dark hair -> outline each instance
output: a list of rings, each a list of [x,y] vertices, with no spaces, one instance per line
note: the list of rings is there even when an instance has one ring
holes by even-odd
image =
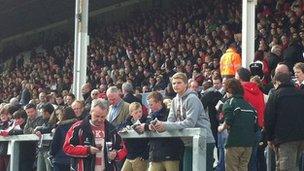
[[[36,105],[32,103],[27,104],[24,108],[25,110],[28,109],[32,108],[36,109]]]
[[[45,111],[49,113],[50,114],[52,114],[54,110],[54,109],[53,105],[49,103],[47,103],[42,106],[42,111]]]
[[[283,84],[286,84],[290,83],[291,79],[291,77],[289,73],[288,73],[279,72],[275,73],[273,80],[273,82],[279,81],[280,82]]]
[[[65,96],[69,96],[72,97],[73,101],[75,99],[75,95],[73,93],[69,93]]]
[[[233,95],[243,95],[244,93],[244,91],[240,81],[234,78],[229,78],[231,79],[227,79],[225,83],[225,88],[227,92]]]
[[[20,109],[18,110],[13,113],[13,117],[14,119],[18,119],[21,118],[26,119],[27,117],[26,111],[22,109]]]
[[[241,81],[249,82],[250,81],[251,73],[248,69],[242,67],[237,70],[237,74],[238,74]]]
[[[72,119],[76,117],[74,111],[71,107],[65,107],[63,110],[64,121],[65,120]]]
[[[159,102],[163,103],[163,98],[162,94],[156,91],[152,91],[154,92],[150,92],[147,97],[148,101],[149,99],[153,99],[157,102]]]

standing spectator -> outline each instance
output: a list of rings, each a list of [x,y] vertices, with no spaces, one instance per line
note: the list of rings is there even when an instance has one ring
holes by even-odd
[[[121,148],[121,139],[115,130],[115,127],[106,120],[108,112],[108,105],[107,101],[103,100],[95,100],[92,102],[91,113],[91,117],[88,117],[83,120],[77,122],[68,130],[63,147],[65,153],[73,158],[73,160],[76,164],[73,169],[80,171],[101,170],[113,171],[117,169],[116,168],[114,159],[118,156],[118,152]],[[112,145],[109,147],[110,142]]]
[[[54,127],[55,123],[52,123],[51,119],[50,118],[54,111],[54,109],[53,105],[49,103],[45,103],[41,108],[42,115],[43,119],[44,122],[42,126],[37,126],[34,131],[35,134],[40,138],[42,138],[43,134],[50,133],[51,133],[51,131]],[[49,155],[50,141],[45,140],[47,141],[41,140],[43,141],[39,141],[38,146],[37,165],[37,170],[43,170],[50,171],[53,169],[52,168],[48,160]]]
[[[241,67],[241,58],[240,54],[237,53],[236,49],[236,45],[235,43],[231,43],[226,51],[222,56],[220,60],[220,71],[222,78],[233,78],[236,73],[237,69]]]
[[[148,152],[149,148],[148,143],[148,139],[126,139],[124,142],[127,150],[128,152],[126,159],[122,168],[122,171],[143,171],[147,170],[148,166]],[[140,123],[145,123],[147,118],[143,116],[141,103],[136,102],[132,102],[129,106],[130,116],[128,116],[124,123],[123,122],[122,127],[126,127],[127,125],[131,126],[136,124],[139,120]],[[144,127],[135,127],[135,130],[139,132],[143,132],[144,131]]]
[[[69,93],[65,96],[65,100],[64,98],[66,106],[71,106],[72,104],[75,100],[75,95],[73,93]]]
[[[304,130],[303,124],[304,120],[303,114],[304,108],[303,104],[304,102],[304,94],[302,90],[297,90],[291,82],[290,74],[286,73],[279,72],[274,75],[274,83],[275,89],[269,97],[266,107],[265,114],[265,126],[266,136],[268,143],[269,147],[276,151],[276,168],[279,170],[299,170],[298,165],[299,158],[304,150],[304,135],[302,134]]]
[[[137,98],[133,95],[133,88],[132,84],[131,84],[127,82],[124,82],[122,86],[123,100],[128,103],[137,102],[141,104],[141,100]]]
[[[79,100],[75,100],[72,104],[71,106],[75,113],[75,115],[78,120],[82,120],[83,119],[87,116],[89,115],[85,109],[84,102],[85,101]]]
[[[44,122],[42,116],[38,116],[36,105],[30,103],[25,106],[25,110],[27,114],[28,117],[25,125],[23,131],[24,134],[34,134],[35,132],[35,128],[39,126],[42,126]],[[37,146],[37,143],[35,142],[22,142],[21,145],[22,149],[24,149],[24,150],[21,154],[23,153],[27,155],[26,156],[22,156],[20,160],[22,160],[19,162],[23,164],[22,165],[21,168],[27,170],[33,170],[33,166],[36,156],[35,150]]]
[[[82,90],[82,95],[84,100],[85,106],[85,107],[88,111],[90,109],[90,105],[92,100],[91,96],[92,86],[90,83],[85,83],[82,87],[81,92]]]
[[[296,64],[295,65],[293,68],[295,74],[296,82],[296,87],[297,85],[300,89],[304,89],[304,63],[302,62],[300,62]]]
[[[180,129],[187,128],[205,128],[207,133],[206,137],[207,145],[207,171],[213,170],[213,159],[214,139],[212,134],[210,120],[208,114],[205,113],[204,108],[200,100],[194,92],[188,89],[187,81],[188,81],[187,77],[184,73],[178,72],[172,76],[172,80],[171,80],[174,90],[177,94],[173,100],[171,106],[167,122],[158,121],[155,125],[156,130],[160,132]],[[189,170],[186,166],[193,162],[192,161],[191,155],[185,154],[185,157],[191,157],[188,159],[184,159],[184,166]],[[186,149],[186,153],[192,150],[190,149]]]
[[[0,135],[4,136],[9,134],[4,134],[7,132],[2,131],[8,129],[11,124],[11,120],[10,119],[6,108],[4,107],[3,106],[0,110]],[[1,142],[0,145],[0,170],[6,170],[9,162],[9,155],[8,157],[7,152],[8,142]]]
[[[180,160],[182,159],[183,147],[183,143],[180,138],[161,138],[157,139],[151,139],[149,142],[149,161],[151,162],[149,167],[149,171],[178,171],[180,167]],[[162,94],[156,91],[150,92],[147,98],[148,102],[151,112],[148,116],[146,123],[141,125],[145,127],[145,130],[154,130],[150,122],[156,119],[160,121],[166,121],[168,116],[169,112],[163,102],[163,98]]]
[[[289,43],[288,47],[283,51],[283,57],[284,61],[288,66],[290,70],[291,70],[294,65],[299,62],[303,62],[303,59],[302,48],[300,44],[296,39],[292,38],[292,39]]]
[[[226,144],[225,167],[226,171],[248,171],[248,165],[252,151],[252,147],[255,143],[256,115],[255,109],[248,103],[243,99],[244,90],[241,84],[237,79],[231,78],[226,81],[225,86],[226,91],[229,99],[224,103],[223,109],[225,120],[223,124],[217,128],[219,132],[221,132],[228,128],[229,133]]]
[[[257,84],[253,82],[250,82],[250,80],[251,74],[249,70],[245,68],[239,68],[235,77],[240,81],[244,90],[244,97],[243,95],[244,100],[248,102],[257,112],[257,116],[259,129],[256,133],[256,145],[253,147],[252,154],[249,165],[249,170],[253,171],[262,170],[266,170],[265,165],[266,167],[266,160],[265,160],[263,150],[259,150],[260,154],[258,154],[258,145],[261,139],[261,131],[264,126],[264,112],[265,108],[264,95]],[[259,166],[263,166],[265,168],[256,168]]]
[[[62,113],[57,113],[59,115],[63,114],[62,115],[54,134],[50,149],[50,155],[52,156],[53,160],[53,167],[54,167],[53,171],[62,171],[69,170],[70,168],[70,157],[66,155],[63,151],[63,148],[64,140],[69,129],[77,120],[75,116],[74,110],[70,107],[65,107],[67,108],[63,109]],[[60,112],[61,109],[54,111],[56,112]]]
[[[121,99],[120,94],[120,92],[116,86],[112,86],[108,88],[106,93],[107,95],[108,100],[110,104],[109,115],[107,116],[107,120],[112,124],[115,126],[117,126],[119,125],[125,120],[129,113],[129,103],[128,103]]]

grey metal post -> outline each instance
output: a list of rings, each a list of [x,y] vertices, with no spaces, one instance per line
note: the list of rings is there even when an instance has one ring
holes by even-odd
[[[248,68],[250,63],[253,62],[254,57],[254,53],[255,47],[254,48],[255,42],[255,9],[257,2],[257,0],[243,0],[242,11],[242,66]]]
[[[9,143],[11,143],[11,147],[12,151],[11,150],[10,165],[10,171],[18,171],[19,169],[19,156],[20,150],[19,152],[20,142],[13,140]]]
[[[74,46],[74,60],[73,79],[72,92],[74,93],[77,99],[82,99],[81,90],[81,86],[85,84],[86,82],[87,57],[87,47],[89,43],[88,32],[88,6],[89,0],[75,0],[75,25]]]
[[[199,171],[206,170],[206,158],[207,160],[206,151],[206,140],[205,136],[203,137],[199,136],[201,135],[195,135],[197,136],[193,136],[192,142],[193,140],[193,145],[192,152],[193,152],[192,156],[193,163],[192,170],[195,171]]]

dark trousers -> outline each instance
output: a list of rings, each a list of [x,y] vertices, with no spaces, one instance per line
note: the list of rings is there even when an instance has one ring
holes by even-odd
[[[53,165],[53,171],[69,171],[70,169],[70,165],[68,164],[63,164],[54,162]]]

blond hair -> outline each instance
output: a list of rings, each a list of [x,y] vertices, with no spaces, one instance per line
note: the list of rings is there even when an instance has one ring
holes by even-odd
[[[178,72],[176,73],[172,76],[171,81],[174,79],[181,79],[186,85],[188,83],[188,79],[186,74],[181,72]]]
[[[142,108],[142,105],[138,102],[132,102],[129,106],[129,112],[132,113],[134,111]]]

